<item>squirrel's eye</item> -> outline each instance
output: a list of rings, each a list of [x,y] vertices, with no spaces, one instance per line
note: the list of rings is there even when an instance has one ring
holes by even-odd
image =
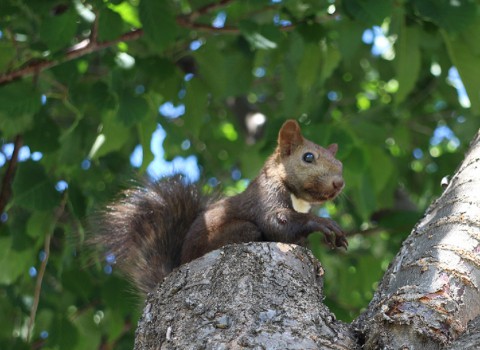
[[[303,160],[308,163],[312,163],[313,162],[315,158],[314,154],[310,153],[312,152],[308,152],[303,155]]]

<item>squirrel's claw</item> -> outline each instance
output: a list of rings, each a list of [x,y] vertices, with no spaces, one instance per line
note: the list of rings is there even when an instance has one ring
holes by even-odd
[[[322,218],[322,230],[321,230],[324,234],[326,243],[333,249],[339,247],[344,247],[346,250],[348,247],[348,242],[343,231],[340,227],[334,220]]]
[[[348,248],[348,242],[344,234],[340,235],[342,236],[337,236],[335,241],[336,247],[343,247],[346,251]]]
[[[336,240],[335,236],[332,232],[326,233],[324,231],[325,238],[325,242],[331,249],[335,249],[336,246],[335,241]]]

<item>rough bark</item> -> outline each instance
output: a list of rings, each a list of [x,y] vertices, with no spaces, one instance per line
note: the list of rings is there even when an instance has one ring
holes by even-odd
[[[469,322],[467,329],[467,331],[463,334],[455,341],[449,346],[445,350],[478,350],[480,347],[480,317],[478,317],[474,320]]]
[[[227,246],[181,267],[166,278],[155,292],[149,295],[137,331],[135,349],[297,349],[480,349],[480,198],[480,134],[477,134],[468,153],[441,197],[433,203],[407,239],[386,273],[367,310],[351,326],[335,320],[334,315],[323,305],[322,283],[323,269],[309,251],[298,246],[275,243],[257,243]]]
[[[181,267],[166,278],[160,288],[148,296],[143,314],[137,329],[135,349],[233,349],[237,348],[252,349],[355,349],[356,345],[353,334],[344,323],[336,320],[333,314],[323,305],[322,282],[323,270],[320,264],[307,249],[297,246],[278,243],[251,243],[243,245],[232,245],[210,253],[201,258]]]
[[[440,198],[433,203],[405,241],[399,253],[391,264],[366,312],[355,322],[355,326],[365,336],[365,349],[441,349],[465,332],[469,322],[480,315],[480,203],[478,194],[480,193],[480,138],[478,133],[465,158]]]

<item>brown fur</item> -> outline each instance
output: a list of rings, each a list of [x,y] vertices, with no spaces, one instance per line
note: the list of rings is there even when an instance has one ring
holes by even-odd
[[[280,131],[276,150],[268,159],[259,174],[242,194],[208,203],[208,199],[202,197],[195,185],[187,185],[177,178],[172,178],[125,192],[125,198],[107,208],[100,221],[100,234],[98,242],[107,246],[107,250],[116,254],[117,260],[142,291],[148,292],[176,266],[190,261],[227,244],[255,241],[276,241],[288,243],[298,243],[315,231],[323,232],[332,247],[347,247],[347,241],[341,229],[333,220],[294,210],[296,205],[305,203],[305,211],[309,210],[309,204],[318,204],[336,197],[344,187],[341,162],[334,158],[338,147],[334,144],[324,148],[304,138],[296,121],[290,120],[285,122]],[[308,151],[314,155],[313,162],[305,162],[303,158]]]

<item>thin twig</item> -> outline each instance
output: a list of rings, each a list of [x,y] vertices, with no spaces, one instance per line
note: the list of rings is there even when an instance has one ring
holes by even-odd
[[[30,63],[24,67],[17,70],[6,73],[0,76],[0,85],[8,83],[14,80],[40,72],[58,65],[60,64],[83,56],[112,46],[120,42],[125,41],[135,40],[139,38],[143,35],[143,29],[138,29],[124,34],[114,40],[102,42],[100,43],[91,41],[90,39],[86,39],[80,43],[70,48],[62,59],[49,61],[35,61]]]
[[[236,34],[240,32],[239,28],[235,27],[227,26],[216,28],[208,24],[192,22],[189,17],[176,17],[176,23],[182,27],[199,31],[213,32],[225,34]]]
[[[45,237],[44,246],[44,250],[45,256],[41,264],[37,277],[34,294],[33,302],[31,310],[28,324],[27,335],[27,341],[30,341],[38,307],[42,285],[43,279],[48,261],[50,253],[50,244],[54,229],[58,221],[64,212],[67,199],[67,195],[64,195],[60,204],[56,211],[54,220],[48,232]]]
[[[199,17],[206,14],[211,12],[219,8],[225,7],[227,5],[231,2],[233,2],[233,0],[220,0],[222,1],[214,2],[210,3],[191,12],[188,16],[189,21],[192,22],[196,20]]]
[[[241,32],[240,28],[233,26],[213,27],[208,24],[191,22],[187,17],[177,17],[176,22],[183,27],[199,31],[213,32],[221,34],[238,34]],[[290,31],[295,29],[296,25],[292,24],[281,26],[276,27],[281,31]]]
[[[27,332],[27,341],[29,341],[32,334],[33,327],[39,302],[40,294],[44,275],[49,256],[50,250],[50,245],[51,237],[50,233],[45,236],[44,248],[45,256],[42,262],[38,274],[35,287],[33,303],[32,308],[30,314]]]
[[[99,11],[95,11],[95,19],[93,23],[92,29],[90,37],[91,42],[95,42],[96,44],[98,37],[98,33],[99,19],[100,13]]]
[[[10,198],[12,189],[11,190],[11,185],[13,181],[14,174],[15,174],[19,151],[22,146],[23,142],[21,135],[17,135],[14,140],[14,148],[3,179],[2,181],[2,185],[0,193],[0,215],[4,212],[6,206]]]

